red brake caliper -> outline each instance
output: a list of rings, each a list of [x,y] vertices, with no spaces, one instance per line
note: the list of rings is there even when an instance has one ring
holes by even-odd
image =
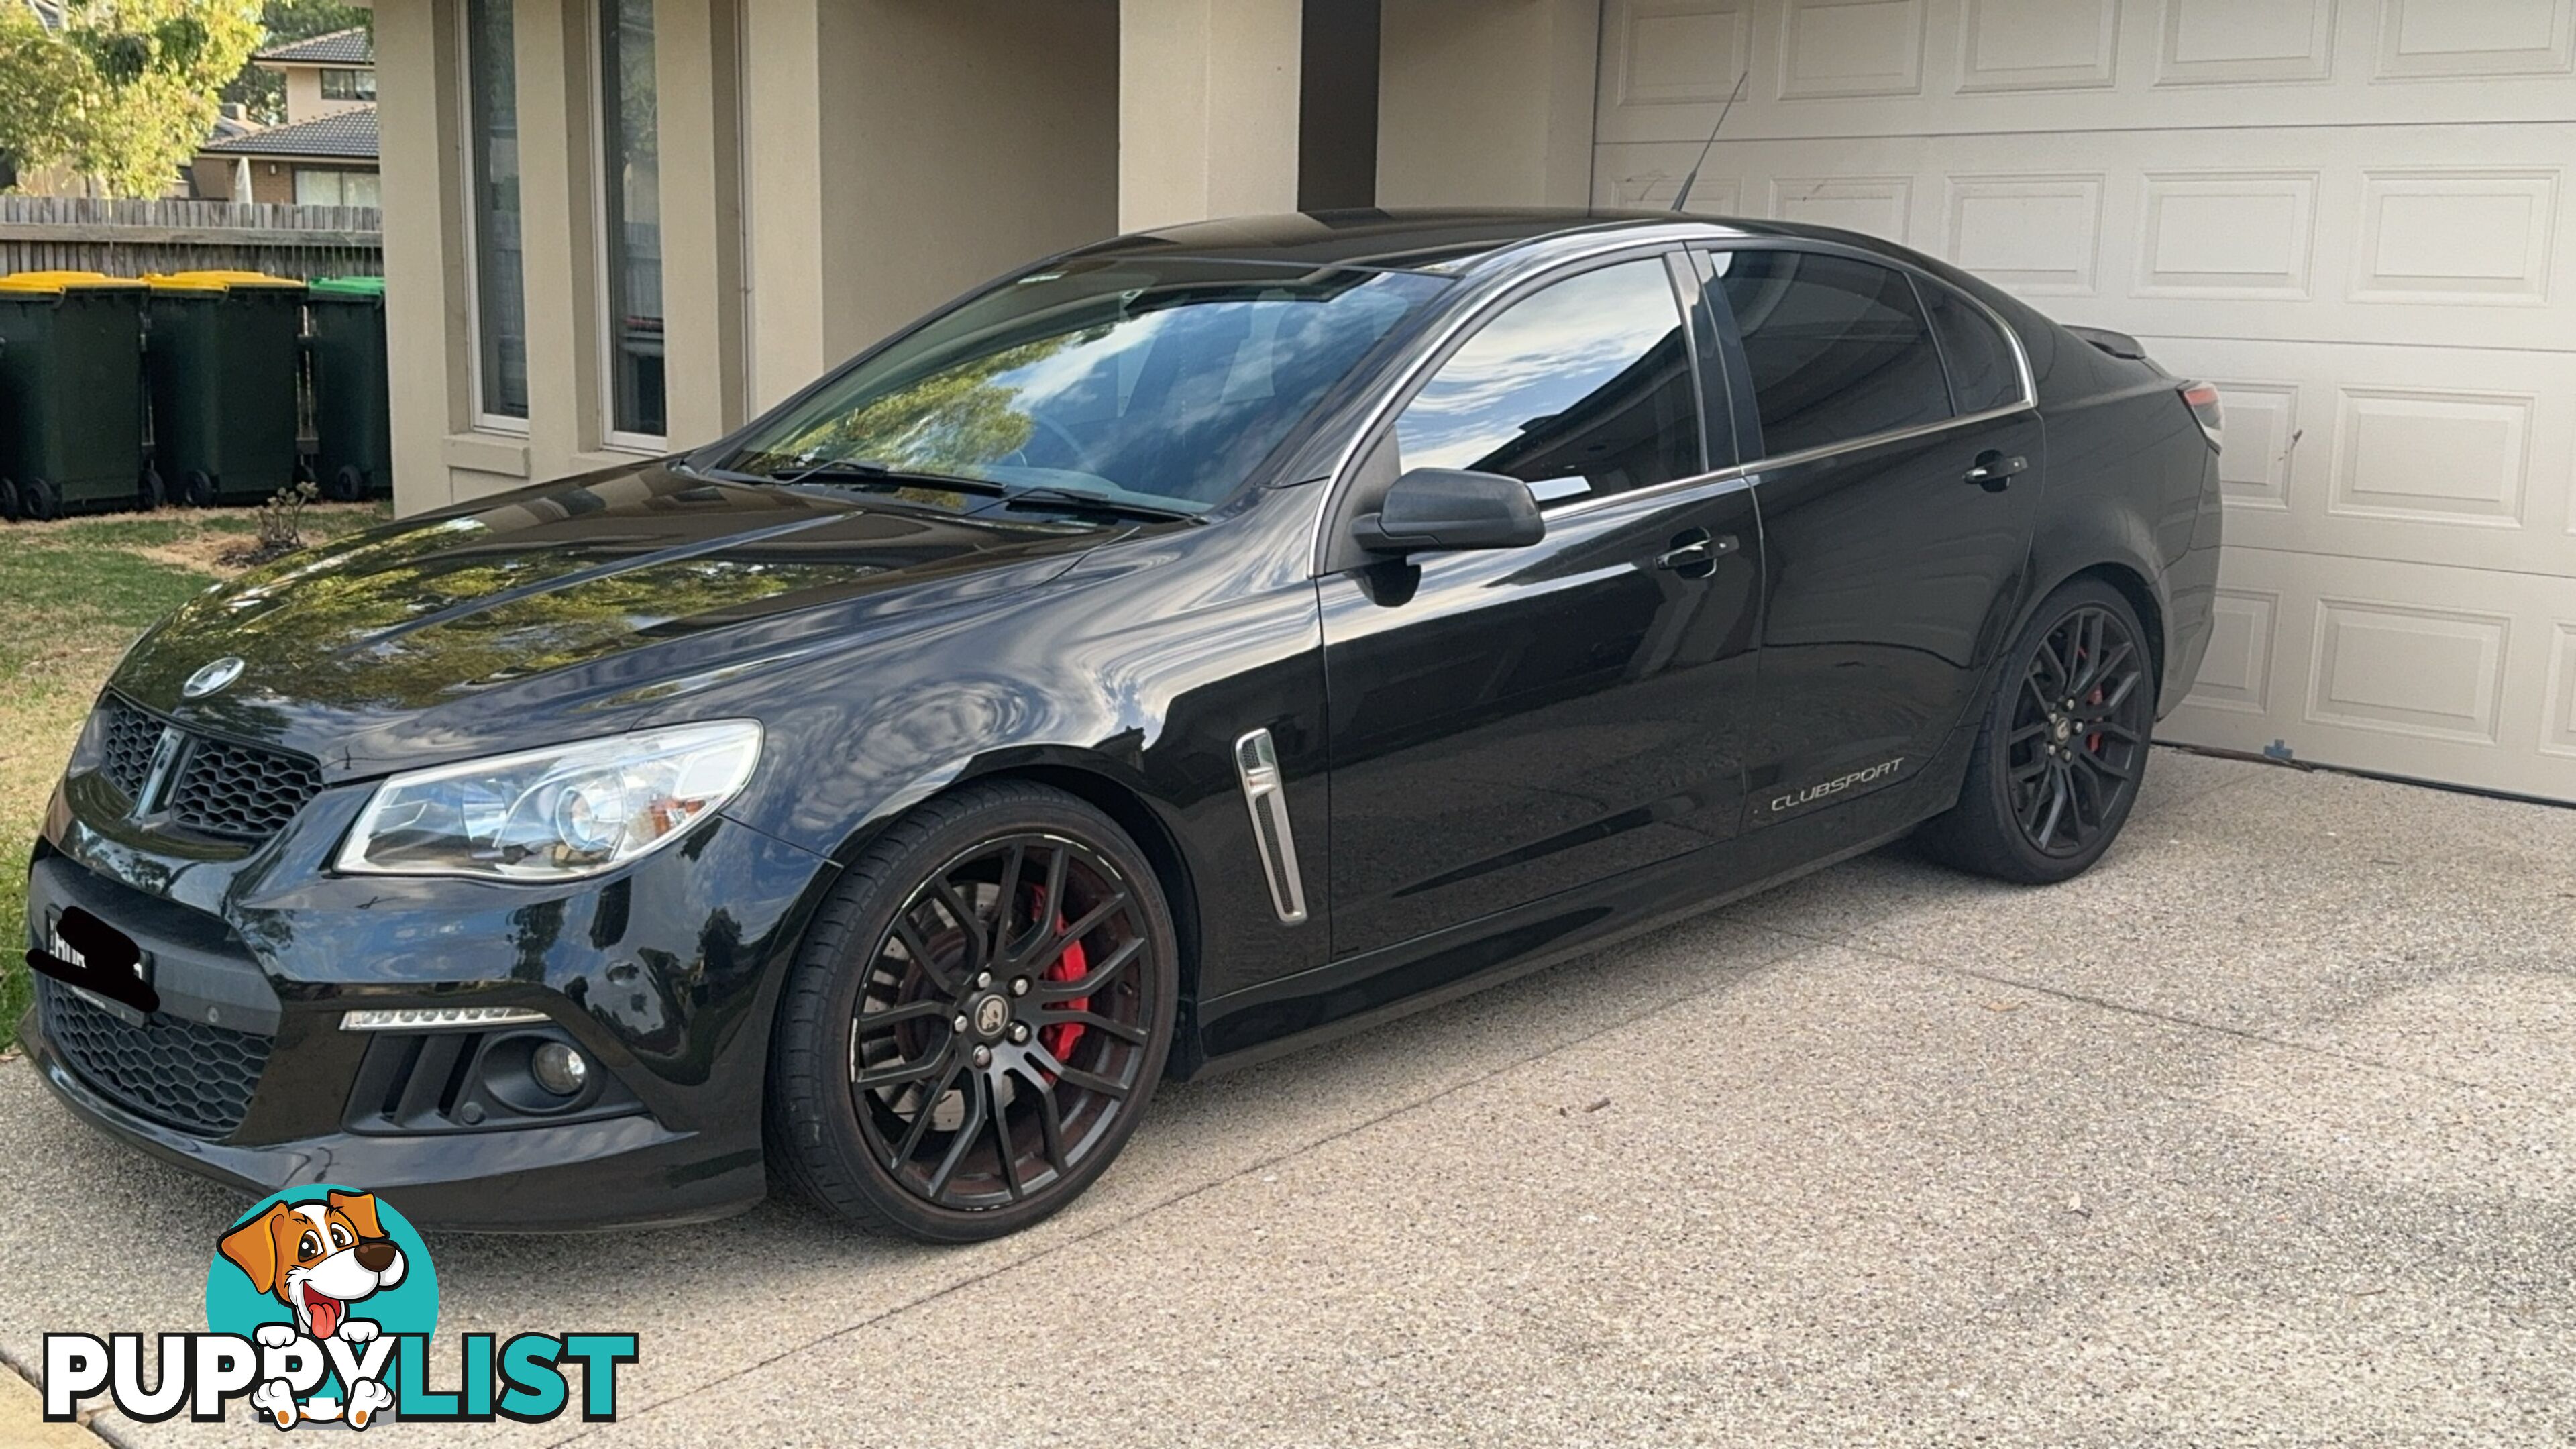
[[[1039,1035],[1040,1044],[1059,1061],[1066,1061],[1087,1032],[1087,1026],[1077,1022],[1060,1022],[1042,1028]],[[1070,944],[1055,962],[1043,970],[1042,979],[1055,982],[1079,981],[1087,972],[1086,953],[1081,943],[1077,941]],[[1032,916],[1044,920],[1048,914],[1043,890],[1036,894]],[[1063,1009],[1079,1012],[1088,1009],[1088,996],[1062,1002]],[[1059,912],[1054,915],[1055,928],[1060,930],[1068,923]]]

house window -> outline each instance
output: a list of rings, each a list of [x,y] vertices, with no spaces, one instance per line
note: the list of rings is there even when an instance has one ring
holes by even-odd
[[[375,76],[372,70],[325,68],[320,71],[321,96],[328,100],[373,102],[376,98]]]
[[[666,432],[658,175],[658,147],[653,0],[600,0],[598,87],[601,144],[600,175],[610,440],[658,447]]]
[[[516,128],[514,38],[511,0],[465,0],[467,80],[472,287],[474,306],[475,380],[478,414],[487,418],[526,420],[528,407],[519,163]]]
[[[294,174],[295,204],[321,206],[380,207],[380,179],[377,173],[299,167]]]

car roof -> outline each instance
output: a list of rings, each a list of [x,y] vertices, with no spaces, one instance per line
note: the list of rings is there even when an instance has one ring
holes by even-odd
[[[1718,239],[1775,236],[1825,238],[1865,245],[1886,245],[1852,234],[1786,223],[1634,210],[1536,209],[1380,209],[1372,208],[1247,216],[1188,223],[1125,235],[1081,249],[1071,255],[1100,258],[1164,256],[1308,266],[1342,266],[1466,273],[1557,239],[1632,231]]]

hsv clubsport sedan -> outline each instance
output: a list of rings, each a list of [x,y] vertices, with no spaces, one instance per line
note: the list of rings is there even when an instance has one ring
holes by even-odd
[[[2193,676],[2207,640],[2218,545],[2216,394],[2166,374],[2116,334],[2075,334],[1979,281],[1905,249],[1825,228],[1651,215],[1365,213],[1182,226],[1063,254],[952,304],[714,446],[409,518],[211,588],[148,634],[114,672],[48,810],[29,881],[39,1003],[22,1034],[53,1091],[108,1134],[252,1192],[320,1178],[381,1191],[427,1223],[505,1229],[704,1219],[750,1205],[779,1178],[857,1223],[945,1241],[1004,1234],[1057,1210],[1109,1167],[1162,1081],[1246,1061],[1455,996],[1914,833],[1937,858],[2014,882],[2063,881],[2099,858],[2136,800],[2154,720]]]

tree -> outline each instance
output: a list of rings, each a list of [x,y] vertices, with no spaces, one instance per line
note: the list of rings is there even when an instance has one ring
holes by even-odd
[[[262,47],[277,46],[372,23],[372,11],[323,0],[269,0],[262,6],[261,21],[267,35]],[[252,119],[266,126],[284,121],[284,78],[278,72],[247,63],[224,89],[221,100],[243,105]]]
[[[263,35],[251,0],[66,0],[61,31],[48,33],[18,4],[0,4],[0,148],[21,171],[63,165],[94,179],[114,196],[159,195],[212,131],[220,89],[236,75]]]

